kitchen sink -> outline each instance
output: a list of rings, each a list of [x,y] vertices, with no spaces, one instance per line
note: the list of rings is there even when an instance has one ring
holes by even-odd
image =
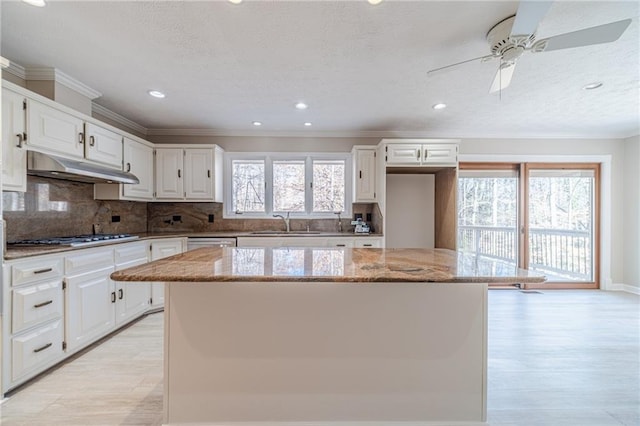
[[[277,231],[266,230],[262,231],[255,231],[251,232],[251,234],[258,235],[312,235],[317,234],[315,235],[322,233],[319,231],[292,231],[288,232],[284,231]]]

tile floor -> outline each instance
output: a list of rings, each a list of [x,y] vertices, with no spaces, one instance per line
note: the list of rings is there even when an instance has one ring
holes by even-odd
[[[579,291],[546,291],[526,294],[515,290],[490,290],[489,302],[488,421],[493,426],[519,425],[570,426],[640,425],[640,297],[626,293],[585,290]],[[0,425],[160,425],[162,420],[162,314],[152,314],[78,357],[9,396],[0,406]]]

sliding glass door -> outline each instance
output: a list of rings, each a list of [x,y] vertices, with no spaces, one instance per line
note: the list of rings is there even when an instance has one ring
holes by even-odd
[[[599,164],[583,164],[531,163],[515,164],[461,163],[459,172],[458,201],[458,250],[495,262],[496,267],[506,263],[542,273],[547,277],[547,283],[527,287],[560,288],[598,288],[598,271],[599,241],[598,237],[599,189]]]

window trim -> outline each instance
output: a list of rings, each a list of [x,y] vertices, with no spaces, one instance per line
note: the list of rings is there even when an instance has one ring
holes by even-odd
[[[305,164],[305,212],[291,212],[290,217],[296,219],[335,219],[335,213],[313,213],[313,193],[310,187],[313,177],[313,161],[328,161],[343,160],[345,164],[345,207],[341,217],[348,217],[352,215],[353,190],[352,167],[352,154],[347,152],[297,153],[293,152],[263,152],[259,153],[237,152],[224,152],[223,186],[224,200],[223,213],[223,219],[272,219],[274,214],[282,213],[273,211],[273,161],[282,161],[303,160]],[[233,160],[263,160],[265,167],[265,212],[243,212],[239,214],[231,210],[232,206],[232,164]]]

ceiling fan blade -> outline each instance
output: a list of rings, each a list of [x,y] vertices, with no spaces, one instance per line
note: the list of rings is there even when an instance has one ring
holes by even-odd
[[[509,86],[515,69],[515,63],[504,63],[500,65],[497,71],[491,86],[489,93],[494,93],[503,90]]]
[[[551,1],[521,1],[516,14],[515,20],[512,27],[511,32],[511,37],[523,36],[527,36],[535,33],[539,23],[546,14],[553,2]]]
[[[617,40],[625,31],[631,23],[632,19],[627,19],[615,22],[559,35],[537,41],[533,46],[532,51],[537,52],[558,50],[585,46],[612,42]]]
[[[435,73],[463,64],[471,62],[485,60],[494,58],[495,56],[491,55],[487,55],[485,56],[479,57],[452,64],[434,69],[430,70],[427,72],[427,76],[431,76]]]

